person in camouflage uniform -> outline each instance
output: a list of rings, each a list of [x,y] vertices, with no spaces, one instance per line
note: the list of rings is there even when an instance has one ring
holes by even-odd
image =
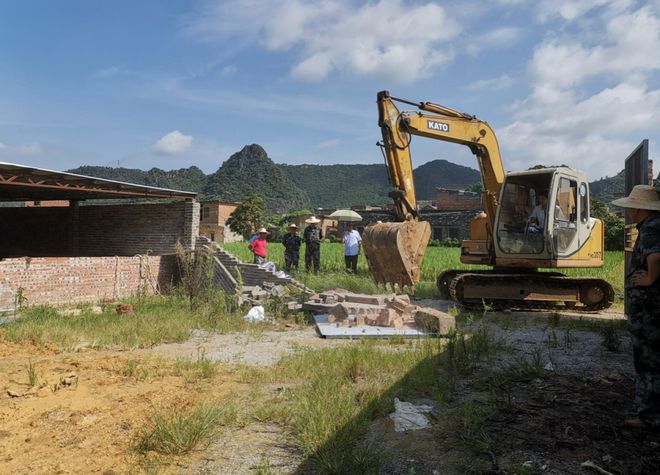
[[[285,262],[285,271],[289,273],[292,266],[298,271],[299,257],[299,251],[301,246],[302,240],[297,233],[297,225],[292,223],[289,227],[289,233],[283,237],[282,242],[285,248],[284,254]]]
[[[316,226],[321,221],[314,216],[313,216],[305,221],[309,225],[305,228],[303,237],[306,244],[305,257],[305,264],[307,272],[310,272],[313,264],[314,273],[318,273],[320,266],[320,244],[323,238],[322,230]]]
[[[638,236],[633,249],[630,264],[630,270],[626,278],[626,313],[628,317],[633,346],[633,353],[636,376],[634,409],[638,417],[626,421],[626,425],[633,427],[660,429],[660,202],[657,192],[649,185],[636,185],[628,197],[613,201],[614,205],[626,208],[631,220],[637,223]]]

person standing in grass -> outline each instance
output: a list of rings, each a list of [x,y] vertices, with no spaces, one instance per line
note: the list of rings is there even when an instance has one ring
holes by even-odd
[[[285,262],[285,272],[290,273],[292,265],[297,272],[299,261],[299,251],[301,246],[302,240],[297,233],[297,224],[291,223],[288,228],[289,232],[283,237],[282,242],[285,248],[284,254]]]
[[[266,262],[267,250],[267,241],[268,231],[264,228],[260,228],[258,231],[259,236],[250,243],[249,242],[249,246],[252,251],[254,256],[253,263],[258,264],[263,264]]]
[[[355,230],[353,222],[348,222],[346,225],[347,227],[343,235],[343,241],[345,245],[345,261],[346,271],[350,273],[357,274],[357,264],[362,240],[359,232]]]
[[[316,226],[322,221],[314,216],[311,217],[304,222],[309,225],[304,230],[303,238],[306,244],[305,257],[305,264],[307,272],[311,271],[313,265],[315,275],[318,273],[320,266],[320,244],[323,238],[322,230]]]
[[[632,337],[634,365],[636,373],[634,407],[637,417],[624,421],[627,426],[635,428],[647,428],[660,431],[660,200],[655,189],[647,185],[636,185],[627,198],[615,200],[611,204],[628,209],[627,213],[638,229],[638,236],[631,256],[629,273],[626,277],[626,312]]]

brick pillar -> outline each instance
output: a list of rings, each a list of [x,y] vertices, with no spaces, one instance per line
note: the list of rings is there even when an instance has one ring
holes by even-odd
[[[200,217],[200,204],[195,200],[186,200],[184,203],[184,233],[182,245],[189,250],[194,250],[196,241],[199,235]]]
[[[68,235],[67,249],[70,256],[78,256],[80,251],[79,248],[79,200],[71,200],[69,206],[67,235]]]

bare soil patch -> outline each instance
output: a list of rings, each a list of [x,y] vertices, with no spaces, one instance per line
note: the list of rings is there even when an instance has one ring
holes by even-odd
[[[383,474],[457,473],[589,473],[579,465],[588,459],[614,474],[657,473],[660,462],[660,434],[623,428],[622,422],[631,415],[634,374],[628,336],[622,331],[620,352],[606,351],[600,331],[579,320],[595,316],[563,316],[559,324],[546,314],[496,313],[485,317],[491,335],[510,347],[486,364],[461,377],[447,399],[439,402],[437,415],[430,428],[412,432],[396,433],[388,416],[375,420],[365,440],[380,451]],[[192,405],[198,400],[226,401],[251,391],[251,386],[242,380],[236,368],[243,365],[269,368],[300,345],[314,348],[360,344],[346,340],[325,340],[318,337],[313,328],[297,328],[282,332],[254,331],[231,334],[196,332],[190,341],[134,351],[87,351],[63,353],[53,346],[19,345],[0,339],[0,473],[116,473],[141,472],[143,467],[131,448],[155,411],[175,405]],[[222,429],[208,447],[157,468],[166,473],[270,473],[303,473],[310,466],[287,435],[284,428],[269,422],[248,419],[243,425]],[[177,359],[195,360],[200,355],[222,363],[216,375],[202,381],[193,381],[166,368]],[[508,377],[492,381],[493,372],[536,358],[543,367],[550,366],[531,378]],[[489,410],[473,430],[463,425],[466,404]],[[39,380],[35,386],[29,385],[28,365],[33,364]],[[449,306],[446,302],[423,301],[445,311]],[[601,318],[619,320],[621,315],[610,311]],[[63,378],[74,374],[71,384],[60,384]]]

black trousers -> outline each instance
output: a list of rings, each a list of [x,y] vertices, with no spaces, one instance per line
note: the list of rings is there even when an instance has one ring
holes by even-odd
[[[346,269],[348,272],[352,272],[357,275],[357,269],[358,255],[351,256],[345,255],[345,263]]]
[[[305,255],[305,262],[306,270],[309,272],[313,266],[315,274],[319,272],[320,266],[320,245],[316,245],[312,244],[306,246]]]
[[[299,253],[297,250],[296,252],[290,251],[285,251],[284,255],[285,261],[285,272],[289,273],[292,266],[298,271],[299,259]]]

